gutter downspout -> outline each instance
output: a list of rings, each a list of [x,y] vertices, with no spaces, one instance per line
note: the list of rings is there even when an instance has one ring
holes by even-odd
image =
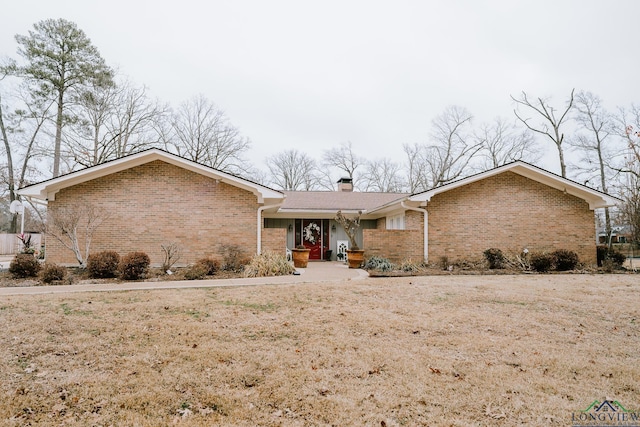
[[[424,223],[423,227],[424,233],[423,242],[424,240],[424,255],[423,253],[425,263],[428,263],[428,247],[429,243],[428,238],[428,212],[426,208],[418,208],[409,206],[405,204],[405,201],[401,201],[401,206],[405,209],[423,213]]]
[[[262,212],[267,209],[276,208],[274,207],[279,207],[284,203],[282,202],[280,203],[266,206],[262,206],[258,208],[257,213],[257,254],[260,255],[261,253],[262,242],[261,241],[262,219]]]

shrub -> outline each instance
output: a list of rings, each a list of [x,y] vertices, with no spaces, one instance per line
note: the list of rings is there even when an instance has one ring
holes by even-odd
[[[42,270],[41,274],[41,278],[43,282],[49,284],[55,282],[59,282],[64,280],[67,272],[66,268],[63,267],[56,264],[45,264]]]
[[[197,261],[196,264],[200,267],[205,271],[205,275],[214,275],[220,268],[220,263],[218,260],[211,258],[204,258]]]
[[[163,254],[164,259],[162,264],[162,268],[163,274],[170,270],[173,266],[181,257],[181,250],[177,243],[174,242],[166,244],[161,244],[161,247]]]
[[[424,262],[414,262],[410,260],[406,260],[402,261],[398,268],[402,271],[404,272],[411,273],[415,273],[424,270],[425,266]]]
[[[150,258],[145,252],[131,252],[121,258],[119,268],[120,276],[125,280],[136,280],[144,277],[148,271],[150,263]]]
[[[223,259],[223,265],[222,267],[224,270],[236,272],[242,271],[245,265],[249,263],[250,259],[242,249],[239,245],[221,245],[221,252]]]
[[[490,269],[503,269],[505,266],[505,262],[506,260],[504,255],[500,249],[496,248],[489,248],[483,252],[484,256],[488,263]]]
[[[373,256],[368,258],[365,263],[363,267],[366,270],[391,271],[396,267],[387,259],[382,257],[377,256]]]
[[[539,272],[547,272],[553,268],[554,262],[554,258],[551,254],[545,253],[531,253],[530,256],[530,265],[533,270]]]
[[[598,266],[605,266],[605,261],[607,264],[607,270],[611,271],[615,268],[619,268],[623,265],[626,260],[627,256],[615,248],[608,249],[610,248],[605,245],[598,245],[597,248],[597,260]]]
[[[618,250],[614,249],[613,249],[608,252],[607,259],[611,260],[614,266],[618,267],[618,268],[622,266],[626,260],[627,256]]]
[[[200,280],[206,277],[208,273],[207,268],[204,264],[197,263],[185,269],[184,276],[186,280]]]
[[[281,254],[270,252],[266,252],[266,253],[254,256],[250,262],[245,267],[245,273],[246,277],[254,277],[277,276],[292,274],[295,272],[295,268],[287,261],[286,257]]]
[[[575,269],[579,261],[578,255],[574,251],[563,249],[558,249],[551,254],[556,270],[561,271],[566,271]]]
[[[9,273],[15,278],[36,277],[41,268],[41,266],[35,257],[31,254],[19,253],[15,257],[10,264],[9,269]]]
[[[88,256],[87,263],[87,272],[91,278],[108,278],[117,277],[120,260],[120,255],[114,251],[102,251]]]

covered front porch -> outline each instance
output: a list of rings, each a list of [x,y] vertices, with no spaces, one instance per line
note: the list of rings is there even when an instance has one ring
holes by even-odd
[[[264,223],[264,229],[286,229],[286,248],[292,249],[301,245],[310,250],[309,259],[313,261],[339,261],[346,260],[346,250],[350,249],[349,241],[343,228],[335,220],[326,218],[288,218],[284,219],[274,218],[265,218]],[[371,229],[376,227],[376,221],[363,220],[358,235],[356,239],[359,245],[363,246],[363,229]]]

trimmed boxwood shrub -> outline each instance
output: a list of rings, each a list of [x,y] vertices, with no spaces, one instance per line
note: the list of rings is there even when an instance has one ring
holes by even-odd
[[[9,268],[9,273],[15,278],[19,278],[36,277],[41,268],[41,266],[33,254],[19,253],[15,257],[11,262]]]
[[[95,278],[108,278],[117,277],[120,260],[120,255],[114,251],[103,251],[94,254],[90,254],[87,261],[87,271],[90,277]]]
[[[43,282],[49,284],[55,282],[63,281],[65,279],[67,271],[65,268],[56,264],[45,264],[42,270],[41,274],[41,278]]]
[[[574,251],[563,249],[559,249],[550,254],[552,255],[555,268],[558,271],[567,271],[575,269],[579,261],[578,255]]]
[[[119,268],[120,276],[125,280],[137,280],[145,277],[149,269],[150,259],[146,253],[142,252],[131,252],[121,258]]]
[[[505,266],[505,258],[501,250],[497,248],[489,248],[483,252],[484,256],[488,263],[490,269],[503,269]]]
[[[532,253],[530,256],[530,263],[531,267],[534,271],[541,272],[547,272],[553,268],[554,262],[554,258],[551,254],[545,253]]]

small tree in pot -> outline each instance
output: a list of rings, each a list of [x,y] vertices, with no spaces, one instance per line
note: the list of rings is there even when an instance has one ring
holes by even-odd
[[[357,215],[353,218],[348,218],[339,210],[336,215],[335,219],[344,229],[350,242],[350,248],[347,252],[349,268],[359,268],[363,262],[364,256],[364,250],[361,250],[358,245],[356,239],[357,233],[360,228],[360,222],[362,211],[359,211]]]

